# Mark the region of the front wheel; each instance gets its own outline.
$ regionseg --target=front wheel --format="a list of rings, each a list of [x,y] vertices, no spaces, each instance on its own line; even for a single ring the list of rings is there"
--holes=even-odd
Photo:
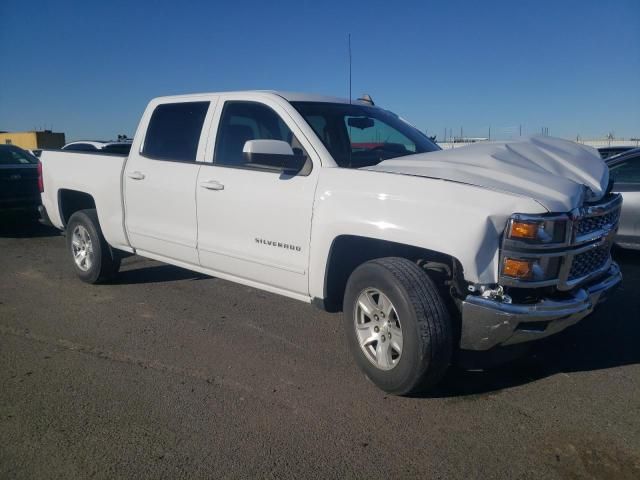
[[[110,280],[117,274],[120,266],[120,259],[107,243],[101,231],[96,211],[91,209],[75,212],[68,221],[66,233],[67,245],[72,257],[75,270],[80,279],[88,283],[98,283]]]
[[[407,259],[390,257],[369,261],[360,266],[351,274],[346,287],[344,303],[344,318],[349,346],[359,367],[370,380],[380,388],[392,394],[407,395],[423,392],[434,386],[443,376],[450,362],[452,353],[452,334],[449,313],[435,285],[424,270]]]

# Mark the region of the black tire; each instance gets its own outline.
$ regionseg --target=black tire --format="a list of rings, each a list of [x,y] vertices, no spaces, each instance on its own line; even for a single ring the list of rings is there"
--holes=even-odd
[[[66,231],[67,247],[72,259],[74,268],[79,278],[85,282],[93,284],[98,283],[102,283],[112,279],[118,272],[120,265],[120,256],[109,245],[103,236],[95,209],[88,209],[75,212],[68,221]],[[82,226],[87,232],[91,241],[91,245],[93,253],[93,260],[88,269],[84,270],[76,263],[74,256],[72,243],[73,241],[73,233],[78,226]]]
[[[406,395],[424,393],[438,383],[446,371],[451,361],[452,353],[452,328],[449,313],[437,288],[426,272],[414,263],[404,258],[389,257],[369,261],[359,266],[350,276],[346,288],[344,302],[344,321],[349,347],[359,367],[368,379],[383,390],[393,394]],[[394,367],[389,370],[383,370],[374,365],[360,346],[355,325],[358,298],[364,290],[374,288],[386,295],[395,308],[401,326],[403,341],[402,352]]]

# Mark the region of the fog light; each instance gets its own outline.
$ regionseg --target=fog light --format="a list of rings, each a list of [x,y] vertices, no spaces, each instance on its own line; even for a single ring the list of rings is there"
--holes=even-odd
[[[503,274],[510,277],[524,280],[529,279],[533,277],[533,265],[534,261],[529,260],[513,259],[508,257],[504,259],[503,268]]]

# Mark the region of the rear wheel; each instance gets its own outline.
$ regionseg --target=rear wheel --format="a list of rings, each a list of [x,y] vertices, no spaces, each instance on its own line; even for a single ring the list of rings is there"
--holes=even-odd
[[[71,254],[77,275],[84,281],[88,283],[98,283],[108,281],[116,275],[120,266],[120,258],[108,244],[102,235],[96,211],[92,209],[77,211],[71,217],[67,225],[66,235],[68,248]]]
[[[443,376],[450,362],[452,353],[452,335],[449,314],[436,286],[423,269],[407,259],[391,257],[369,261],[358,267],[349,278],[345,294],[345,324],[349,345],[357,363],[368,379],[382,389],[393,394],[405,395],[423,392],[434,386]]]

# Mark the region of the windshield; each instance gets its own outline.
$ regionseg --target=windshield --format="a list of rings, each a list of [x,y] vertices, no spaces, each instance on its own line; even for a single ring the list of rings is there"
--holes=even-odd
[[[357,168],[375,165],[384,160],[412,154],[436,151],[441,149],[423,134],[391,112],[378,108],[360,105],[314,102],[292,102],[293,106],[306,120],[331,154],[338,165],[345,168]]]
[[[9,165],[32,164],[38,164],[38,159],[27,152],[19,148],[14,146],[4,145],[0,145],[0,165]]]

